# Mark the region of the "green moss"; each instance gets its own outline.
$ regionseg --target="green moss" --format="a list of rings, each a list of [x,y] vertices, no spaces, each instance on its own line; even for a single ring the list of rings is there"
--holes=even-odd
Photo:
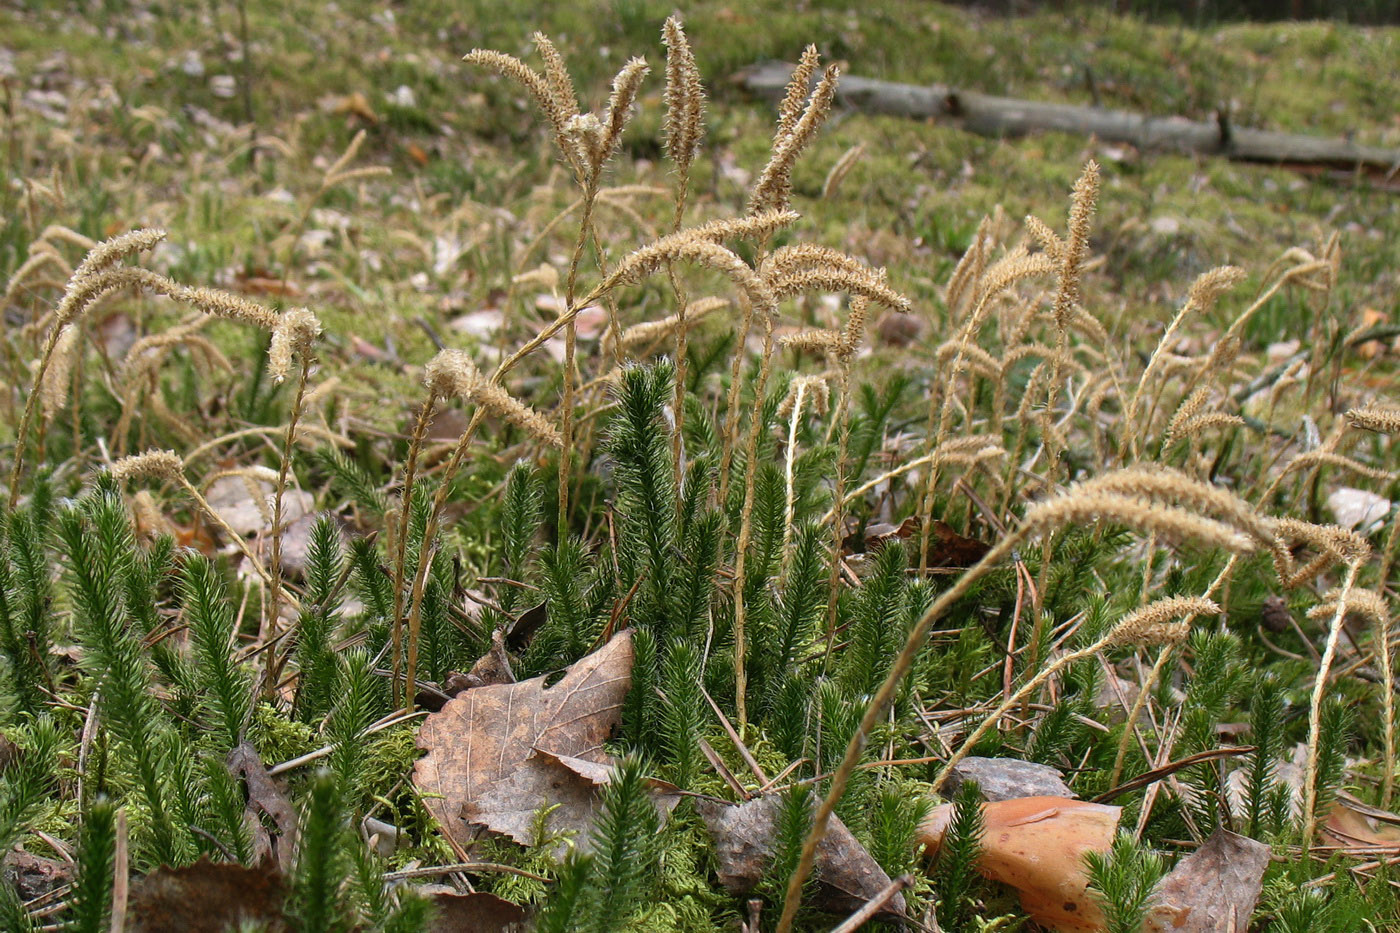
[[[249,731],[250,736],[262,760],[270,765],[296,758],[321,746],[312,727],[306,724],[292,719],[265,702],[255,707]]]

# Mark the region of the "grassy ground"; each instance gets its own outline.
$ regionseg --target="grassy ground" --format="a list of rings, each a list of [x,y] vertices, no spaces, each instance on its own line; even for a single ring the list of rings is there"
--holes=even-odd
[[[558,199],[541,190],[552,165],[540,122],[513,90],[462,65],[460,56],[476,46],[523,53],[535,27],[555,37],[593,100],[627,56],[654,51],[662,4],[540,4],[526,24],[511,3],[248,5],[252,87],[243,88],[237,5],[113,4],[100,20],[50,5],[6,12],[8,186],[0,246],[0,275],[13,269],[46,224],[63,223],[95,238],[140,223],[171,229],[170,273],[189,281],[228,281],[247,274],[289,280],[341,327],[379,345],[389,336],[406,359],[421,359],[430,347],[414,318],[440,324],[454,312],[489,306],[511,271],[543,257],[520,255]],[[793,60],[808,41],[858,74],[903,81],[944,81],[981,91],[1203,118],[1227,106],[1237,123],[1399,144],[1396,31],[1322,23],[1234,25],[1203,31],[1151,24],[1092,11],[1001,21],[914,1],[884,4],[861,15],[819,3],[800,11],[701,2],[690,7],[687,26],[714,89],[710,136],[717,149],[697,181],[705,200],[735,205],[766,154],[770,111],[740,98],[724,78],[765,57]],[[1053,224],[1063,218],[1064,193],[1086,155],[1105,162],[1105,191],[1095,248],[1110,259],[1094,299],[1102,314],[1160,321],[1191,276],[1225,261],[1260,270],[1285,248],[1343,230],[1348,270],[1344,311],[1393,310],[1396,274],[1387,260],[1399,223],[1397,199],[1354,184],[1208,159],[1140,155],[1057,134],[1010,142],[980,139],[946,126],[842,114],[819,141],[796,179],[800,205],[812,205],[828,167],[849,147],[864,141],[867,153],[815,220],[817,239],[868,255],[929,300],[985,211],[1000,203],[1013,218],[1032,210]],[[324,168],[362,127],[370,133],[359,163],[391,166],[394,179],[330,194],[304,226],[311,236],[291,247]],[[615,183],[661,183],[659,85],[652,84]],[[245,102],[264,141],[250,167]],[[26,180],[59,182],[62,198],[25,188]],[[1284,319],[1270,338],[1291,336]]]
[[[671,227],[658,33],[670,7],[645,0],[523,5],[504,1],[109,3],[7,5],[0,12],[0,160],[0,281],[7,281],[41,238],[74,263],[83,253],[56,224],[96,240],[142,225],[170,231],[148,264],[181,282],[224,287],[276,306],[308,305],[324,325],[307,424],[344,439],[371,479],[369,494],[330,483],[325,467],[297,459],[293,477],[357,534],[380,533],[366,560],[392,564],[383,492],[397,496],[425,363],[442,347],[467,347],[480,362],[522,343],[559,313],[558,282],[570,264],[575,224],[553,222],[576,198],[541,119],[516,87],[461,63],[478,46],[531,58],[537,28],[557,40],[588,103],[606,101],[609,79],[631,55],[646,55],[654,70],[604,184],[634,189],[600,205],[595,219],[604,267]],[[934,512],[985,541],[1008,533],[1051,485],[1118,467],[1141,434],[1141,454],[1243,494],[1268,513],[1326,520],[1325,495],[1354,464],[1279,473],[1356,405],[1392,393],[1393,348],[1343,345],[1356,329],[1400,322],[1400,195],[1364,180],[1132,150],[1059,134],[999,142],[940,125],[842,112],[833,115],[793,174],[797,224],[778,241],[825,243],[883,267],[914,313],[880,320],[856,372],[853,486],[920,454],[930,401],[946,390],[955,433],[995,432],[1021,470],[985,471],[929,497]],[[1237,125],[1334,135],[1400,148],[1400,30],[1311,22],[1188,28],[1107,14],[1092,6],[1007,20],[912,0],[877,6],[705,2],[687,8],[685,26],[710,89],[706,149],[692,176],[692,218],[741,216],[772,144],[773,106],[744,99],[729,76],[760,59],[795,60],[807,42],[857,75],[1202,119],[1226,108]],[[867,846],[907,860],[910,811],[892,793],[922,794],[953,738],[1038,670],[1026,662],[1152,597],[1204,591],[1224,562],[1209,548],[1174,556],[1155,532],[1140,539],[1069,529],[1014,573],[1007,563],[942,625],[866,759],[865,780],[838,811]],[[136,337],[166,331],[181,313],[172,302],[117,294],[92,322],[92,347],[76,370],[76,410],[46,423],[29,456],[55,467],[59,495],[76,494],[94,465],[153,446],[198,452],[201,476],[255,462],[276,466],[290,392],[268,386],[261,338],[223,321],[134,390],[119,362]],[[1361,625],[1347,625],[1331,690],[1361,723],[1355,731],[1307,722],[1328,619],[1305,616],[1342,574],[1326,570],[1285,589],[1265,554],[1226,567],[1231,636],[1198,634],[1153,690],[1149,714],[1191,713],[1177,751],[1213,749],[1248,716],[1269,725],[1253,676],[1276,673],[1287,727],[1272,733],[1273,753],[1326,730],[1333,779],[1378,804],[1383,776],[1375,647]],[[1073,399],[1045,387],[1048,324],[1004,306],[983,335],[996,353],[1027,352],[992,385],[929,363],[952,333],[946,286],[984,216],[1001,207],[1013,227],[1028,212],[1065,231],[1070,190],[1089,158],[1103,165],[1083,300],[1108,337],[1072,342]],[[371,740],[340,720],[340,703],[302,695],[313,680],[324,693],[350,661],[315,659],[290,647],[287,677],[245,725],[264,763],[286,762],[349,734],[368,748],[353,801],[403,830],[387,867],[454,860],[407,782],[415,727],[399,725]],[[566,601],[585,580],[604,596],[577,651],[512,646],[529,673],[558,670],[651,597],[634,569],[588,563],[646,520],[611,509],[628,428],[592,388],[582,396],[571,527],[590,545],[551,582],[541,562],[514,568]],[[812,624],[791,660],[803,710],[851,729],[910,622],[954,577],[918,581],[890,561],[854,560],[877,583],[845,588],[838,614],[853,643],[873,638],[871,671],[826,659],[834,633]],[[1149,650],[1114,642],[1041,697],[1051,713],[974,743],[978,752],[1055,761],[1085,797],[1105,790],[1123,718],[1088,701],[1104,670],[1134,681],[1152,664]],[[512,536],[504,474],[533,444],[491,419],[454,488],[434,575],[472,587],[501,569]],[[1271,870],[1260,915],[1279,929],[1346,929],[1351,918],[1394,908],[1382,878],[1361,892],[1342,860],[1300,854],[1300,827],[1281,817],[1273,833],[1250,827],[1283,857]],[[661,908],[630,917],[637,929],[732,929],[745,905],[714,888],[711,847],[692,812],[667,834]],[[730,541],[749,520],[734,495],[713,497],[718,563],[704,569],[704,683],[735,718]],[[774,712],[786,674],[755,655],[752,746],[762,768],[823,782],[845,740],[810,749]],[[5,300],[7,373],[0,441],[13,442],[38,341],[63,281],[51,274],[28,277]],[[207,754],[194,664],[161,654],[155,626],[191,612],[187,593],[152,596],[148,671],[173,734]],[[1226,262],[1245,269],[1244,284],[1182,330],[1169,349],[1140,429],[1127,396],[1196,276]],[[1207,361],[1223,332],[1298,245],[1318,255],[1340,234],[1341,275],[1325,286],[1281,289],[1247,323],[1237,361]],[[798,515],[824,523],[837,419],[799,428]],[[1196,378],[1224,384],[1211,405],[1250,419],[1186,444],[1160,431]],[[730,316],[718,313],[695,330],[697,411],[723,412]],[[1154,812],[1139,788],[1119,799],[1128,821],[1144,811],[1144,840],[1175,851],[1200,833],[1190,802],[1174,794]],[[101,675],[56,654],[60,701],[41,701],[78,743]],[[937,906],[999,930],[1026,923],[1008,892],[963,880],[962,900]],[[512,375],[511,388],[549,413],[560,397],[562,340]],[[763,632],[790,594],[781,509],[765,528],[784,575],[756,585],[754,629]],[[851,508],[858,521],[901,520],[920,510],[913,483],[890,480]],[[190,545],[211,552],[232,538],[205,527],[170,483],[153,502]],[[486,855],[566,887],[566,874],[546,850],[495,843]],[[1172,753],[1176,727],[1159,720],[1126,753],[1126,777]],[[388,619],[346,610],[321,636],[388,645]],[[477,659],[487,633],[442,625],[456,641],[435,659],[434,681]],[[623,327],[671,313],[669,290],[648,285],[625,292]],[[600,314],[578,320],[584,381],[609,373]],[[430,483],[466,421],[453,409],[439,416],[424,461]],[[782,329],[839,321],[840,304],[805,298],[783,306]],[[67,772],[42,828],[71,840],[78,806]],[[59,588],[60,634],[87,640],[72,572]],[[511,873],[476,880],[513,901],[538,902],[545,888]],[[133,805],[134,866],[153,868],[152,813]],[[334,796],[299,766],[287,779],[308,815]],[[127,737],[116,738],[112,787],[139,801]],[[751,765],[707,718],[703,733],[746,783]],[[777,429],[757,449],[769,490],[782,490]],[[1387,593],[1373,571],[1397,543],[1378,531],[1359,583]],[[1255,639],[1272,595],[1282,595],[1292,626]],[[1062,458],[1041,458],[1056,445],[1039,391],[1071,426]],[[1024,587],[1050,584],[1043,621],[1022,621]],[[1330,928],[1303,883],[1333,872]],[[1393,451],[1367,434],[1346,453],[1383,466]],[[632,441],[649,457],[664,391]],[[554,461],[540,455],[547,521],[553,523]],[[830,168],[859,145],[864,154],[830,191]],[[730,793],[703,762],[690,788]],[[929,910],[943,889],[920,881],[909,902]],[[690,451],[719,448],[688,414]],[[242,661],[271,667],[281,648],[262,643]],[[689,537],[668,551],[677,568],[698,560]],[[1349,480],[1393,495],[1395,482],[1363,472]],[[1199,765],[1181,778],[1212,789],[1220,775]],[[771,927],[783,898],[768,882],[764,920]],[[809,356],[784,352],[779,369],[817,368]],[[999,671],[1006,643],[1020,646],[1022,666]],[[515,589],[487,579],[492,598],[518,603]],[[601,425],[610,425],[608,456],[593,456]],[[236,634],[259,639],[254,607]],[[690,281],[733,292],[718,275]],[[343,169],[388,169],[335,180]]]

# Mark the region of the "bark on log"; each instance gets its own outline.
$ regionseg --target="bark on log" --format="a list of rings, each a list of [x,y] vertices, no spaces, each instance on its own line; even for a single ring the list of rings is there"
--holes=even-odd
[[[951,120],[970,132],[992,137],[1012,137],[1045,130],[1094,136],[1104,141],[1130,144],[1142,150],[1204,153],[1240,161],[1359,171],[1389,179],[1400,173],[1400,150],[1356,144],[1348,140],[1236,127],[1221,119],[1214,122],[1193,121],[1180,117],[1164,118],[1087,106],[1029,101],[957,89],[944,85],[914,85],[843,75],[837,90],[837,103],[866,113]],[[769,99],[783,96],[794,66],[781,62],[761,64],[739,74],[739,82],[747,92]]]

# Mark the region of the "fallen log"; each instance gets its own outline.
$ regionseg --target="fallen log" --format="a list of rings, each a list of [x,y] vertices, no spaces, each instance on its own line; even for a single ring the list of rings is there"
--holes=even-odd
[[[837,90],[836,103],[865,113],[950,120],[969,132],[996,138],[1021,136],[1036,132],[1053,131],[1093,136],[1105,142],[1124,143],[1145,151],[1172,151],[1215,155],[1238,161],[1281,165],[1296,168],[1323,168],[1359,172],[1389,180],[1400,174],[1400,150],[1357,144],[1349,140],[1236,127],[1222,116],[1213,122],[1194,121],[1179,117],[1157,117],[1090,106],[1037,102],[963,90],[940,84],[914,85],[843,75]],[[737,79],[742,89],[761,98],[778,98],[784,94],[794,66],[777,62],[757,65],[742,72]]]

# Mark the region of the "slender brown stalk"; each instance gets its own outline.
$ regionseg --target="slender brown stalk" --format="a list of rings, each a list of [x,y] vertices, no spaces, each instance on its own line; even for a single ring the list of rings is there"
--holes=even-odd
[[[418,413],[410,440],[404,474],[400,511],[394,542],[393,571],[392,666],[391,689],[393,702],[397,704],[401,699],[399,695],[402,658],[402,641],[404,590],[406,566],[406,544],[410,526],[412,499],[419,455],[434,413],[437,396],[431,389]]]
[[[302,352],[296,391],[284,440],[277,478],[274,488],[273,516],[271,528],[271,546],[268,569],[271,576],[267,606],[268,621],[267,630],[271,633],[275,632],[278,623],[283,583],[282,552],[282,541],[284,530],[284,496],[289,474],[298,422],[301,415],[305,398],[311,364],[308,353]],[[271,660],[266,670],[272,671],[278,668]]]
[[[485,409],[479,405],[464,432],[460,437],[444,470],[430,508],[419,550],[416,570],[410,596],[408,620],[408,638],[404,708],[407,713],[415,709],[421,611],[427,573],[432,561],[431,550],[437,534],[440,516],[445,505],[451,486],[485,413]]]
[[[744,734],[747,725],[746,624],[747,609],[745,592],[747,564],[746,558],[752,535],[752,516],[756,485],[758,440],[764,425],[762,412],[773,352],[774,311],[770,308],[764,313],[764,338],[763,353],[757,380],[745,452],[744,496],[740,514],[740,524],[736,547],[734,574],[734,617],[736,714],[740,735]]]
[[[560,421],[560,432],[562,439],[558,468],[558,534],[567,536],[569,527],[569,507],[573,441],[574,397],[576,378],[576,347],[577,333],[576,322],[572,317],[565,327],[565,353]],[[565,307],[574,307],[580,261],[589,237],[597,191],[596,179],[591,177],[584,186],[582,215],[566,281]]]

